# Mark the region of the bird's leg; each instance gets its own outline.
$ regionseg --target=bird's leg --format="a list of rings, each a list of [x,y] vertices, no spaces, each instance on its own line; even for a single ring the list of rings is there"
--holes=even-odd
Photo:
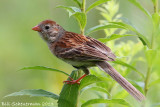
[[[78,82],[86,76],[86,74],[85,74],[79,78],[76,80],[75,80],[70,77],[68,77],[72,80],[63,81],[67,84],[80,84],[80,82]]]
[[[68,77],[72,80],[63,81],[67,84],[80,84],[80,82],[79,81],[83,79],[83,78],[89,74],[89,70],[86,68],[81,68],[84,72],[85,74],[81,76],[81,77],[76,80],[75,80],[70,77]]]

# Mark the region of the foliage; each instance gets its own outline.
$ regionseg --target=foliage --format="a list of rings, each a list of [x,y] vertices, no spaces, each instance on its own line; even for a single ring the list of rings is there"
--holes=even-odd
[[[66,73],[66,72],[52,68],[47,67],[43,66],[35,66],[33,67],[25,67],[19,70],[32,70],[30,69],[39,70],[46,70],[50,71],[59,72],[64,74],[68,76],[70,75]]]
[[[36,97],[34,96],[39,97],[47,97],[52,98],[56,100],[60,97],[59,96],[53,93],[40,89],[33,89],[29,90],[22,90],[18,92],[13,93],[6,96],[4,97],[15,96],[19,96],[28,95],[32,97]]]
[[[58,107],[66,107],[71,106],[72,107],[76,107],[78,103],[77,100],[78,102],[79,92],[79,85],[77,84],[72,84],[74,85],[68,84],[64,84],[64,85],[61,91],[60,96],[58,100]],[[74,79],[78,79],[79,75],[78,77],[78,72],[77,71],[73,71],[70,76]],[[71,80],[69,78],[66,80]]]
[[[110,100],[106,99],[94,99],[90,100],[86,102],[81,106],[84,107],[91,104],[102,103],[108,103],[119,104],[123,105],[127,107],[131,107],[130,104],[125,101],[126,100],[120,99],[114,99]]]
[[[81,34],[85,34],[87,35],[100,30],[104,30],[106,37],[98,39],[104,43],[111,48],[117,57],[116,61],[112,63],[115,68],[126,78],[130,75],[134,74],[136,78],[129,80],[134,86],[147,96],[148,91],[150,87],[160,82],[159,78],[150,82],[150,80],[157,54],[158,54],[155,42],[157,35],[158,37],[160,26],[159,27],[160,19],[157,7],[158,0],[152,0],[154,5],[155,9],[153,14],[149,13],[138,1],[134,0],[127,0],[130,2],[144,13],[151,21],[153,25],[153,34],[150,40],[144,35],[130,22],[124,18],[118,12],[119,8],[119,4],[114,0],[111,1],[107,0],[98,0],[93,3],[86,9],[86,0],[82,0],[82,3],[78,0],[73,0],[77,5],[79,7],[71,6],[57,6],[57,8],[62,8],[69,12],[69,16],[76,18],[80,26]],[[80,85],[76,84],[71,85],[65,83],[59,95],[40,89],[36,90],[21,90],[23,91],[13,93],[5,97],[14,96],[27,95],[32,96],[53,98],[54,100],[58,100],[58,107],[77,107],[79,104],[83,107],[88,106],[92,106],[92,104],[97,104],[102,103],[106,106],[113,107],[118,104],[118,105],[129,106],[135,105],[134,103],[124,99],[128,98],[128,93],[120,87],[105,73],[96,68],[90,68],[91,74],[87,76],[81,81]],[[100,11],[105,20],[100,20],[100,25],[95,26],[85,31],[86,23],[87,25],[87,15],[91,10],[95,8],[96,7]],[[33,69],[40,70],[55,71],[64,74],[68,76],[68,74],[63,71],[55,69],[42,66],[37,66],[33,67],[25,67],[20,70],[29,70]],[[141,71],[136,68],[136,64],[140,62],[143,63],[147,62],[147,71]],[[87,92],[90,91],[97,97],[95,98],[88,97],[91,99],[83,99],[83,93]],[[76,79],[82,75],[77,71],[73,71],[70,75],[71,78]],[[120,40],[127,37],[132,37],[136,39],[136,42],[129,40],[124,42]],[[157,105],[159,102],[153,102],[153,105]],[[145,54],[145,57],[138,54],[140,53]],[[102,5],[100,8],[96,6]],[[91,96],[88,92],[87,96]],[[137,101],[136,104],[140,105]],[[159,72],[155,72],[156,74]],[[70,80],[69,78],[66,80]]]

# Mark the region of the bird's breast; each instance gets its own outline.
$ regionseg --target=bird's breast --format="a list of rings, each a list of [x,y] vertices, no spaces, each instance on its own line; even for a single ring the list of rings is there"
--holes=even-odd
[[[90,67],[95,66],[95,63],[97,62],[93,62],[83,61],[79,61],[66,59],[62,59],[63,61],[67,63],[72,65],[73,66],[80,67],[84,66],[82,67]],[[60,57],[60,59],[61,59],[61,58]]]

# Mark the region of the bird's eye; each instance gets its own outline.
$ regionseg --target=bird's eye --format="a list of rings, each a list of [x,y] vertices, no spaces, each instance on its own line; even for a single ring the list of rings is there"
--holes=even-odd
[[[49,26],[45,26],[45,28],[47,31],[50,27]]]

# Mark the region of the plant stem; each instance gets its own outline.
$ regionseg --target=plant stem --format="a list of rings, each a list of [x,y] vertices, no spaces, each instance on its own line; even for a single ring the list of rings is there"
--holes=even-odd
[[[81,29],[81,35],[84,35],[84,29]]]
[[[156,27],[158,27],[153,24],[153,32],[151,40],[151,49],[153,49],[154,45],[154,36],[156,31]],[[158,13],[158,0],[156,0],[154,4],[153,3],[154,7],[154,13]],[[153,23],[154,23],[154,22],[153,21]]]
[[[158,0],[156,0],[154,4],[154,13],[158,13]]]
[[[85,13],[85,10],[86,0],[82,0],[82,4],[81,11]],[[78,76],[81,77],[82,75],[82,70],[78,70]],[[84,35],[84,28],[80,28],[81,35]]]
[[[153,28],[153,31],[151,41],[151,49],[153,49],[154,45],[154,32],[155,28]]]
[[[82,3],[81,11],[85,13],[85,10],[86,0],[83,0]]]
[[[152,65],[148,65],[146,78],[144,82],[145,82],[144,91],[146,97],[148,90],[149,82],[151,75]],[[153,27],[153,31],[151,41],[151,49],[154,49],[154,39],[155,33],[154,33],[156,29],[154,25]],[[153,3],[154,7],[154,13],[158,13],[158,0],[156,0],[154,4]],[[154,22],[153,21],[153,23],[154,23]]]
[[[151,73],[151,67],[148,67],[147,74],[146,76],[144,89],[145,97],[147,95],[149,82]]]
[[[111,93],[112,93],[113,87],[115,86],[115,82],[113,82],[113,83],[109,89],[108,92]],[[106,107],[112,107],[112,104],[106,104]],[[112,95],[111,97],[109,94],[108,99],[112,99]]]
[[[84,14],[85,12],[86,0],[82,0],[82,5],[81,10]],[[81,28],[81,35],[84,35],[84,28]]]

